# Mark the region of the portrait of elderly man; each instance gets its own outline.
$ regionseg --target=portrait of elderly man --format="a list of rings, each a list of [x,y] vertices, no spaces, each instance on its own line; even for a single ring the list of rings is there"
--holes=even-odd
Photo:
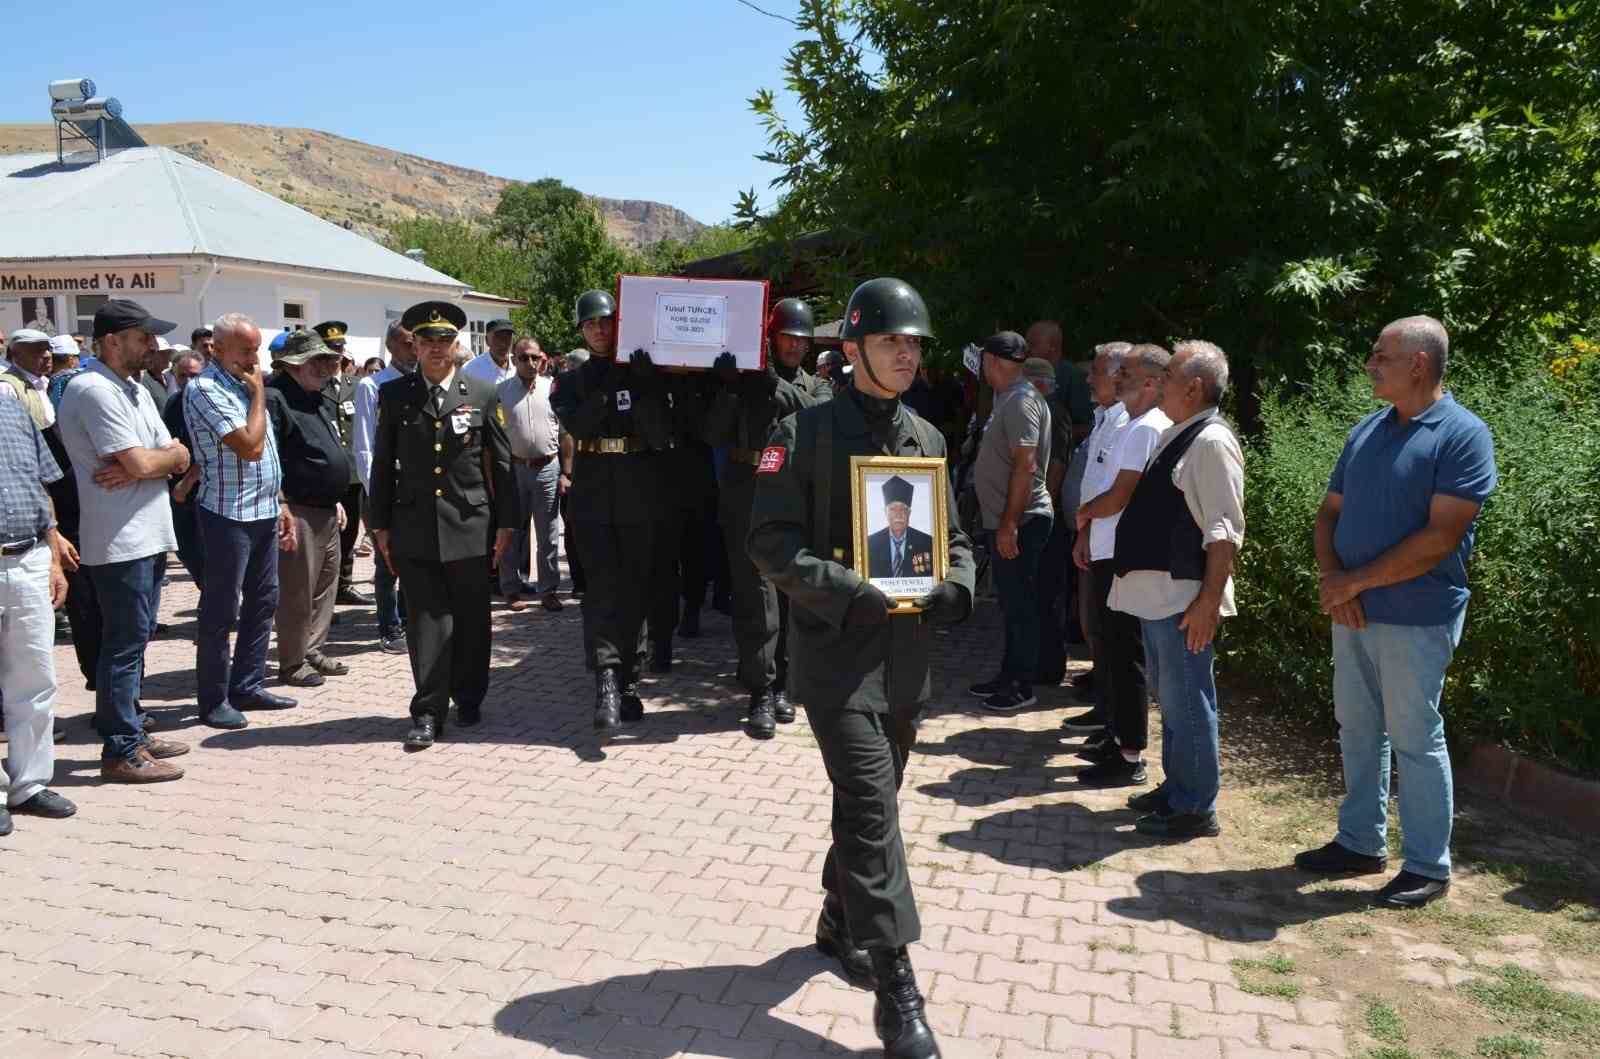
[[[886,526],[868,537],[868,578],[933,577],[933,541],[930,535],[910,526],[910,520],[916,488],[903,477],[897,475],[890,478],[882,485],[883,509]]]

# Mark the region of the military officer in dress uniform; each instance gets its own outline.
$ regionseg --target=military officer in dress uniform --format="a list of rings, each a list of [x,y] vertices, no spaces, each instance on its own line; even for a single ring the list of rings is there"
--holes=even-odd
[[[462,727],[478,724],[489,681],[490,601],[486,561],[491,505],[498,513],[500,527],[493,546],[497,558],[509,545],[518,509],[503,416],[493,384],[459,375],[452,356],[467,316],[457,305],[426,301],[407,310],[400,324],[414,335],[419,371],[387,382],[380,389],[371,478],[370,522],[375,544],[396,571],[405,594],[409,627],[408,647],[416,689],[410,708],[413,724],[404,741],[408,749],[424,749],[442,734],[450,702],[454,698]]]
[[[625,361],[616,354],[615,301],[607,291],[591,290],[577,299],[577,319],[591,355],[582,365],[559,376],[551,402],[564,430],[574,439],[574,450],[568,510],[588,585],[582,605],[586,662],[596,675],[595,730],[606,731],[642,717],[643,707],[636,690],[644,624],[649,605],[654,543],[664,505],[660,453],[672,445],[672,427],[664,377],[643,351],[634,351]]]
[[[899,400],[918,375],[922,341],[933,333],[921,295],[902,280],[883,278],[861,284],[848,302],[843,333],[845,354],[854,368],[850,390],[784,418],[773,432],[757,466],[748,548],[752,561],[791,602],[790,694],[805,708],[833,788],[832,844],[822,872],[825,898],[817,932],[818,948],[839,958],[848,979],[876,990],[875,1025],[887,1059],[932,1059],[939,1055],[906,949],[921,934],[899,825],[897,797],[920,711],[929,696],[929,664],[934,625],[961,622],[971,611],[975,569],[970,542],[960,529],[953,492],[937,500],[948,507],[947,578],[903,614],[854,570],[850,458],[857,455],[946,457],[944,437]]]
[[[822,400],[816,391],[827,384],[804,371],[801,365],[814,335],[814,315],[809,305],[799,298],[786,298],[774,305],[768,319],[769,355],[765,369],[740,373],[731,353],[718,358],[713,369],[723,386],[709,408],[704,427],[707,443],[729,450],[720,481],[719,511],[731,573],[734,632],[739,654],[738,679],[750,694],[746,730],[754,739],[772,738],[777,724],[793,722],[796,712],[787,697],[789,599],[758,571],[746,549],[756,469],[772,428],[780,419]]]
[[[353,451],[356,376],[341,371],[334,374],[325,385],[326,395],[333,404],[336,424],[351,467],[350,482],[342,501],[346,516],[346,522],[340,533],[340,562],[336,603],[348,605],[371,605],[375,599],[355,589],[353,581],[353,567],[356,543],[359,535],[363,502],[363,491]],[[313,329],[328,348],[341,356],[341,361],[349,359],[345,354],[348,326],[344,321],[331,320],[314,325]]]

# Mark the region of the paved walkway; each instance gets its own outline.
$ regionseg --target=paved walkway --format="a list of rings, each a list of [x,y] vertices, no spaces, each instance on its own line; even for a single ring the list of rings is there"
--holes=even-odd
[[[21,818],[0,851],[7,926],[0,928],[0,1056],[137,1055],[292,1057],[348,1055],[796,1057],[876,1050],[870,994],[850,988],[811,947],[830,812],[827,782],[804,720],[762,744],[742,734],[728,619],[708,610],[704,638],[682,643],[677,670],[646,685],[647,718],[601,750],[590,732],[590,683],[581,665],[579,610],[497,612],[493,684],[483,725],[417,755],[401,751],[411,680],[406,659],[374,652],[371,609],[343,608],[333,653],[353,671],[303,695],[298,710],[253,716],[250,729],[228,734],[194,726],[192,641],[197,593],[179,570],[162,601],[170,632],[149,650],[146,702],[164,735],[192,743],[185,780],[141,789],[101,785],[86,693],[67,645],[56,652],[69,735],[59,754],[57,785],[81,806],[71,822]],[[989,675],[999,638],[994,606],[940,640],[933,709],[907,776],[902,815],[926,935],[912,953],[948,1056],[1248,1059],[1345,1051],[1337,1004],[1243,994],[1227,962],[1265,940],[1229,878],[1226,840],[1164,848],[1135,835],[1121,793],[1085,794],[1062,783],[1070,769],[1055,736],[1059,709],[999,720],[972,710],[960,692],[975,674]]]

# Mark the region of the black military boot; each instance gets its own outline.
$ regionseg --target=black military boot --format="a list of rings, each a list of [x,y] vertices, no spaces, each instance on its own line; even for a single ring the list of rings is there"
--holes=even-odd
[[[413,718],[413,723],[404,740],[404,747],[409,750],[419,750],[433,746],[437,734],[435,717],[430,713]]]
[[[651,640],[652,646],[652,657],[649,668],[652,673],[666,673],[671,670],[673,659],[672,640],[669,636]]]
[[[600,731],[612,729],[619,726],[622,706],[615,670],[610,668],[601,668],[597,674],[597,690],[594,723],[595,730]]]
[[[637,689],[637,678],[632,676],[624,676],[620,689],[620,717],[623,722],[631,723],[641,721],[644,714],[643,704]]]
[[[700,611],[699,606],[691,607],[686,606],[679,624],[678,633],[687,638],[698,638],[701,632]]]
[[[874,973],[872,961],[866,950],[856,946],[850,934],[839,899],[831,894],[825,897],[816,928],[816,945],[819,951],[838,960],[844,977],[854,986],[864,989],[877,989],[877,979]]]
[[[787,698],[785,691],[780,687],[775,687],[772,692],[772,704],[775,720],[780,724],[786,724],[793,723],[796,718],[796,711],[794,706]]]
[[[884,1046],[884,1059],[939,1059],[941,1052],[926,1019],[923,998],[918,988],[906,948],[870,949],[870,958],[877,980],[874,1020],[876,1031]]]
[[[773,707],[773,696],[770,689],[764,688],[750,693],[748,716],[746,722],[748,734],[754,739],[771,739],[776,733],[776,720]]]

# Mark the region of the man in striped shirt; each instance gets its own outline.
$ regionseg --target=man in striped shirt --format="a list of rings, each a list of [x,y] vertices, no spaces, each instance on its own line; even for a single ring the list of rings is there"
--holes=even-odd
[[[259,353],[261,332],[247,316],[235,313],[222,316],[214,326],[214,358],[184,391],[184,413],[200,474],[196,516],[206,558],[200,604],[197,643],[197,695],[201,723],[217,728],[238,729],[248,726],[242,710],[291,708],[297,701],[267,692],[264,686],[266,658],[273,616],[278,602],[278,551],[295,548],[294,523],[279,502],[282,474],[275,438],[268,426]],[[228,634],[237,626],[237,635],[230,662]]]

